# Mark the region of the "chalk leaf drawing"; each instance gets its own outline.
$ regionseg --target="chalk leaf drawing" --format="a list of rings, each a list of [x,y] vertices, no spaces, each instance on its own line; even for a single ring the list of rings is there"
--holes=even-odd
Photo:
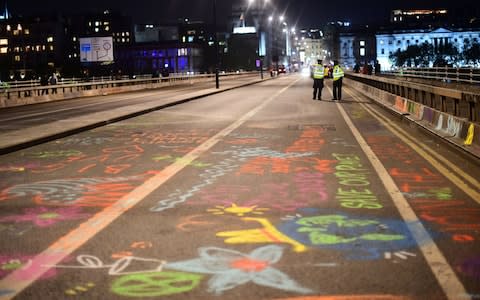
[[[218,294],[249,282],[259,285],[303,294],[312,293],[312,290],[300,286],[286,275],[271,266],[276,263],[281,259],[283,252],[283,248],[275,245],[271,245],[255,249],[249,254],[245,254],[232,250],[213,247],[204,247],[199,249],[199,258],[181,262],[169,263],[165,265],[165,269],[171,269],[180,271],[215,275],[208,281],[209,291]]]
[[[81,213],[81,207],[73,207],[59,208],[55,209],[44,207],[35,207],[31,208],[26,208],[23,215],[15,215],[0,217],[0,222],[13,222],[17,223],[22,222],[31,222],[35,225],[39,227],[47,227],[55,224],[59,222],[64,221],[80,219],[87,218],[91,214]]]
[[[416,243],[411,236],[407,224],[400,221],[381,219],[381,220],[358,218],[351,217],[343,214],[326,214],[308,217],[302,217],[295,220],[287,221],[279,227],[282,232],[297,241],[307,246],[311,246],[321,248],[326,248],[348,252],[349,258],[356,259],[380,259],[385,251],[393,252],[415,247]]]

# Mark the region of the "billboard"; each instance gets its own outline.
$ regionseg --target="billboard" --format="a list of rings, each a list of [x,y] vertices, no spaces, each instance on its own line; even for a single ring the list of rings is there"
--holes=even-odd
[[[80,46],[80,62],[105,62],[114,60],[113,53],[113,42],[112,37],[91,37],[87,38],[79,38]]]

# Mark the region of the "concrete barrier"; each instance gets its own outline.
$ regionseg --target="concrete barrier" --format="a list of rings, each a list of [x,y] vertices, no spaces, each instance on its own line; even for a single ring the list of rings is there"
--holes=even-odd
[[[386,108],[436,135],[461,148],[480,159],[480,124],[471,122],[466,118],[461,118],[411,100],[385,91],[361,82],[349,79],[345,79],[345,84],[353,88],[374,101]]]
[[[60,84],[56,86],[37,86],[25,88],[17,88],[0,91],[0,108],[19,106],[38,103],[42,103],[63,100],[86,97],[98,96],[160,88],[168,86],[183,84],[191,84],[203,82],[214,82],[215,78],[213,75],[199,75],[187,77],[155,78],[112,81],[71,84]],[[255,72],[246,72],[244,73],[234,73],[222,74],[222,80],[232,80],[240,78],[254,77],[259,75]],[[58,93],[52,94],[52,88],[56,88]],[[42,95],[42,91],[47,89],[49,93]]]

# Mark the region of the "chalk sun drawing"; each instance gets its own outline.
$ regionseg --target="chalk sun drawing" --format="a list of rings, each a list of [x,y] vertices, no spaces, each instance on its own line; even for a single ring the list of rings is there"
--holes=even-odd
[[[207,209],[207,211],[216,215],[233,214],[242,217],[246,214],[250,214],[248,213],[260,215],[264,214],[264,211],[269,210],[268,208],[257,208],[257,206],[256,205],[252,206],[237,206],[236,204],[232,204],[230,207],[218,206],[217,205],[215,209]]]
[[[199,249],[199,258],[181,262],[167,263],[164,268],[187,272],[215,275],[208,281],[209,291],[219,295],[226,291],[247,283],[252,282],[258,285],[293,292],[304,294],[312,293],[313,291],[307,288],[302,287],[288,276],[280,271],[272,267],[276,263],[280,260],[283,254],[283,249],[278,246],[272,245],[255,249],[251,253],[246,254],[232,250],[213,247],[205,247]]]

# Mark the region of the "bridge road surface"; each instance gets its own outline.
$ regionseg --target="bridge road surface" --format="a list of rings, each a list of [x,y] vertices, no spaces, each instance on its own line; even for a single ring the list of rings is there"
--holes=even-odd
[[[311,79],[296,76],[287,76],[199,99],[0,156],[0,299],[292,299],[301,300],[388,299],[480,299],[480,197],[478,161],[463,156],[427,135],[403,124],[345,85],[343,101],[331,102],[331,81],[327,80],[322,102],[312,100]]]

